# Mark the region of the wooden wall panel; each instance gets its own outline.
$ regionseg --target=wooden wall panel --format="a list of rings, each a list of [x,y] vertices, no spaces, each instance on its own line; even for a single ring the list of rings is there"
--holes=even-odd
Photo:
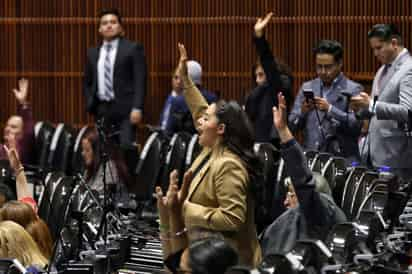
[[[15,111],[16,104],[10,90],[16,86],[18,77],[28,77],[31,81],[31,98],[36,119],[70,123],[77,127],[93,121],[84,111],[84,101],[82,95],[82,76],[87,48],[99,43],[97,14],[103,7],[117,7],[123,15],[126,34],[129,39],[141,41],[145,47],[149,71],[145,121],[152,124],[157,124],[162,105],[170,89],[171,72],[177,63],[176,43],[184,42],[191,56],[203,65],[205,86],[220,93],[223,98],[242,100],[252,87],[251,68],[256,59],[251,37],[255,19],[271,10],[276,14],[267,31],[267,36],[272,45],[274,53],[292,68],[295,78],[295,93],[302,82],[315,76],[312,49],[318,40],[326,38],[340,40],[345,47],[344,70],[350,77],[363,83],[368,87],[378,65],[370,50],[366,36],[368,29],[376,22],[395,22],[404,35],[406,47],[411,44],[412,1],[396,0],[319,0],[315,1],[301,0],[147,0],[35,0],[0,0],[0,36],[1,40],[0,55],[0,123]]]

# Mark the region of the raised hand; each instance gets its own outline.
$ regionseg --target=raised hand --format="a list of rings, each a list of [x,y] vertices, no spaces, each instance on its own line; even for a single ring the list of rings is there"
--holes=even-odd
[[[187,65],[188,56],[187,58],[187,52],[184,45],[180,43],[178,43],[179,55],[180,53],[179,63],[177,69],[177,74],[182,77],[187,76],[188,72]]]
[[[180,191],[179,191],[178,195],[178,199],[183,205],[183,203],[186,199],[189,191],[190,183],[191,183],[193,174],[191,170],[188,170],[184,175],[183,180]]]
[[[27,102],[28,90],[29,82],[27,79],[23,78],[19,80],[18,83],[19,88],[17,89],[13,89],[13,92],[17,100],[20,104],[26,104]]]
[[[287,128],[287,116],[286,105],[286,101],[282,93],[279,93],[278,96],[278,107],[273,107],[273,120],[275,127],[279,130]]]
[[[170,175],[169,182],[169,189],[167,195],[167,203],[169,208],[181,208],[187,196],[191,180],[192,180],[192,171],[188,170],[190,171],[185,172],[180,190],[179,191],[178,180],[178,174],[177,170],[173,170]]]
[[[286,101],[282,93],[278,93],[278,107],[273,107],[273,119],[274,125],[276,128],[278,132],[280,139],[282,143],[285,143],[293,139],[293,136],[288,127],[287,120],[287,112]]]
[[[258,18],[258,19],[254,26],[255,36],[258,37],[258,38],[263,36],[264,29],[265,29],[273,15],[273,12],[269,12],[265,17],[266,18]]]
[[[15,172],[17,172],[22,166],[21,162],[19,158],[18,153],[15,147],[13,148],[9,148],[5,145],[4,144],[4,148],[7,154],[9,160],[10,166],[13,170]]]

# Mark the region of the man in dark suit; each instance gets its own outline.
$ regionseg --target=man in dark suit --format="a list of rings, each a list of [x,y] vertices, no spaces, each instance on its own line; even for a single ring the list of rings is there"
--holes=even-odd
[[[146,85],[146,64],[143,46],[138,43],[132,42],[122,37],[123,31],[121,16],[117,10],[104,10],[100,15],[100,19],[99,32],[103,39],[103,43],[96,48],[88,49],[83,88],[86,101],[87,111],[93,115],[97,121],[103,118],[106,126],[113,126],[115,131],[120,131],[120,135],[119,140],[121,145],[130,145],[136,140],[136,125],[142,122],[142,118]]]

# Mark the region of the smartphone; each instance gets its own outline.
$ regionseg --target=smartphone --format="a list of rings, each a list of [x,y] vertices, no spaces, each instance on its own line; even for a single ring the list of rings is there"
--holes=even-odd
[[[313,89],[305,89],[304,88],[303,93],[304,94],[306,101],[310,102],[308,101],[314,100],[314,94],[312,90]]]

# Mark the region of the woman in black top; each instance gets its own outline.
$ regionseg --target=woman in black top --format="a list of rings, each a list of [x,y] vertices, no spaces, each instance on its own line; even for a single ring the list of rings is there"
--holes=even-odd
[[[292,85],[293,79],[290,71],[288,67],[277,60],[273,55],[268,42],[264,36],[264,31],[274,13],[271,12],[266,15],[264,19],[259,18],[254,27],[254,35],[253,39],[258,56],[257,64],[253,68],[254,79],[256,84],[255,88],[251,92],[246,99],[245,109],[249,117],[254,125],[256,142],[271,142],[277,146],[279,142],[276,130],[273,126],[272,106],[277,106],[277,95],[280,91],[285,96],[288,106],[292,101]]]

